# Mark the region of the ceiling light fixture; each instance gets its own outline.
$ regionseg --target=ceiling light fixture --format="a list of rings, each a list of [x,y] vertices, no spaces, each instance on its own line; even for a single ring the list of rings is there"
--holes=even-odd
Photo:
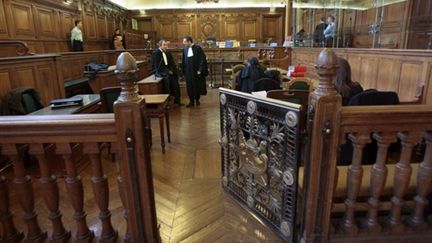
[[[196,0],[197,3],[217,3],[220,1],[218,0]]]

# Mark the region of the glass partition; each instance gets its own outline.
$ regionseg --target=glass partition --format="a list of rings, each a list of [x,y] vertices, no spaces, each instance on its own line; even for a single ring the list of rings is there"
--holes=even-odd
[[[294,46],[309,47],[341,47],[346,48],[350,47],[363,48],[398,48],[402,39],[397,33],[401,32],[406,4],[407,0],[303,0],[293,0],[292,29]],[[383,25],[389,27],[383,29]]]

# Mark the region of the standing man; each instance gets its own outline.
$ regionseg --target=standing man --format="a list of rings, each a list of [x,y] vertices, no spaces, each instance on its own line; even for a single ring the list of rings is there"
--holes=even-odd
[[[207,65],[206,56],[203,49],[199,46],[194,44],[191,36],[187,36],[183,39],[183,43],[185,46],[183,50],[182,61],[182,71],[186,80],[187,90],[190,101],[186,107],[200,106],[200,95],[207,95],[206,82],[205,78],[208,74],[208,70]]]
[[[330,16],[327,17],[327,22],[328,24],[323,33],[325,38],[325,43],[326,47],[332,47],[333,41],[336,35],[336,28],[335,21],[335,17],[330,15]]]
[[[315,28],[314,35],[314,46],[321,47],[323,47],[324,39],[324,30],[326,29],[327,25],[325,22],[325,17],[321,17],[320,22]]]
[[[180,98],[180,89],[178,81],[178,77],[177,68],[176,64],[172,55],[168,50],[168,42],[164,40],[160,40],[158,43],[159,48],[155,49],[152,55],[152,71],[154,75],[159,77],[163,77],[163,81],[164,91],[174,97],[174,104],[181,105]]]
[[[80,20],[76,20],[75,23],[75,27],[72,29],[71,34],[71,41],[72,51],[83,51],[83,38],[81,29],[82,27],[82,21]]]

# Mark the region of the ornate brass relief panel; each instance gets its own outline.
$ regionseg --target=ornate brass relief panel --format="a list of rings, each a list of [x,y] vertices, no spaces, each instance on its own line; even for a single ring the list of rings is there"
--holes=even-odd
[[[224,189],[262,218],[288,242],[292,242],[295,224],[297,179],[299,158],[299,130],[298,126],[299,106],[291,106],[273,102],[246,94],[225,89],[221,89],[220,95],[221,111],[221,135],[222,157],[222,182]]]

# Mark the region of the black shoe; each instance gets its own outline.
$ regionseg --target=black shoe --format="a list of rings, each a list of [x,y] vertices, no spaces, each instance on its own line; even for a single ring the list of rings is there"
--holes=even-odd
[[[201,105],[200,104],[199,100],[197,100],[196,103],[197,106]]]
[[[190,103],[187,105],[186,106],[187,108],[194,107],[194,103],[190,102],[192,103]]]

